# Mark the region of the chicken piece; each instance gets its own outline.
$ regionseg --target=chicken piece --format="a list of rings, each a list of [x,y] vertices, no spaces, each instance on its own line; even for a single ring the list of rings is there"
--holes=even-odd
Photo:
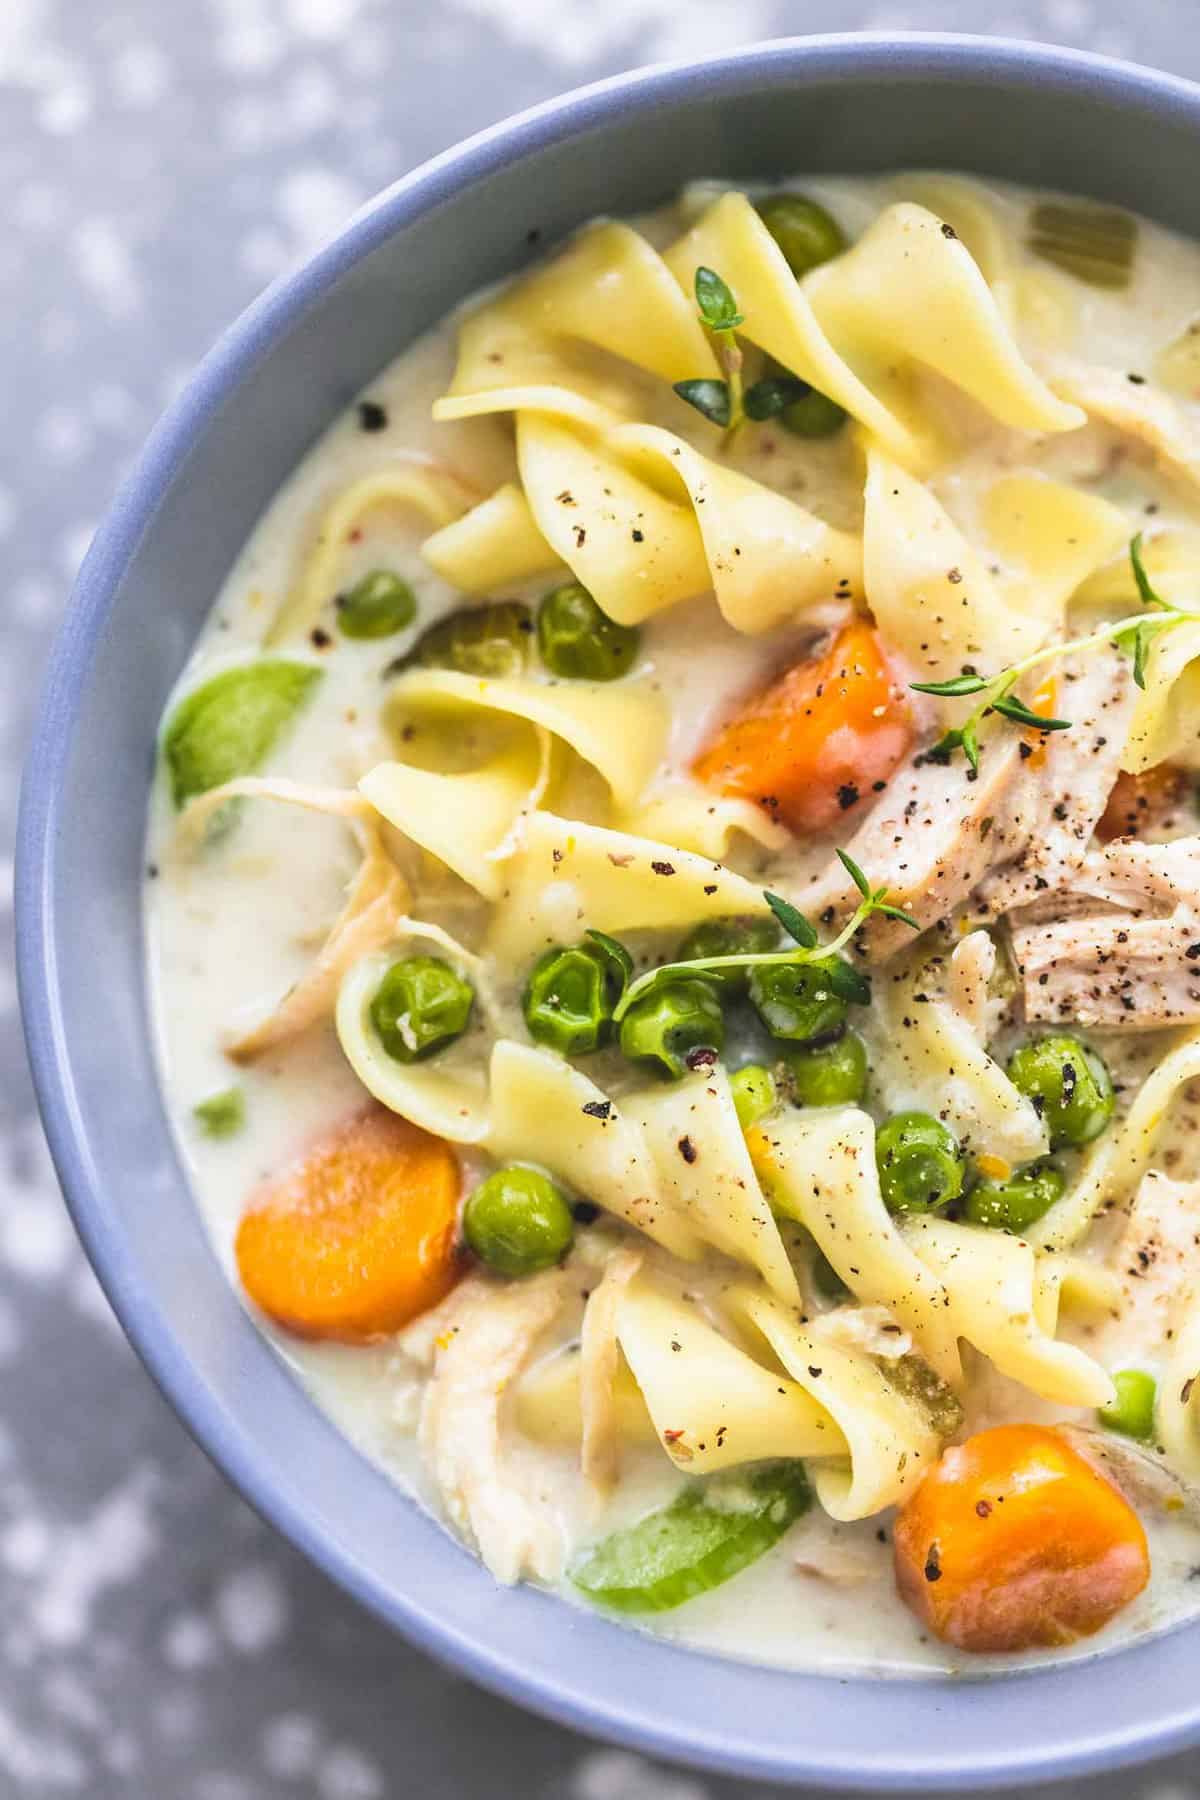
[[[938,922],[973,892],[991,869],[1014,860],[1025,849],[1037,810],[1036,789],[1020,753],[1022,739],[1007,729],[988,738],[976,779],[960,755],[945,765],[919,756],[907,762],[846,848],[874,885],[887,885],[890,901],[910,912],[924,929]],[[835,859],[814,880],[813,885],[791,896],[809,917],[839,917],[852,910],[860,898],[841,863]],[[864,930],[865,950],[872,960],[884,960],[912,942],[912,930],[899,921],[876,916]]]
[[[1200,1246],[1200,1181],[1178,1182],[1153,1169],[1142,1178],[1122,1232],[1106,1261],[1116,1273],[1121,1289],[1113,1315],[1086,1331],[1087,1350],[1112,1369],[1139,1364],[1144,1358],[1159,1355],[1172,1338],[1172,1327]]]
[[[1127,660],[1108,648],[1093,652],[1086,661],[1065,660],[1058,674],[1055,710],[1072,721],[1070,730],[1049,734],[1028,759],[1033,776],[1034,809],[1027,841],[1012,861],[984,881],[980,899],[993,914],[1006,912],[1040,893],[1066,886],[1084,860],[1119,773],[1136,695]]]
[[[483,1561],[497,1580],[510,1585],[527,1573],[549,1581],[560,1573],[565,1553],[564,1531],[554,1510],[527,1488],[504,1449],[501,1412],[506,1389],[519,1373],[539,1337],[556,1319],[570,1292],[572,1277],[558,1268],[509,1285],[475,1275],[462,1282],[450,1300],[400,1338],[401,1348],[421,1362],[432,1360],[433,1371],[422,1401],[419,1434],[421,1450],[454,1526],[477,1545]]]
[[[1159,845],[1119,839],[1100,854],[1089,856],[1076,875],[1066,915],[1048,919],[1023,917],[1012,933],[1013,953],[1023,981],[1026,1017],[1033,1022],[1075,1022],[1084,1026],[1145,1030],[1200,1021],[1200,839],[1190,838]],[[1080,893],[1099,903],[1080,911]]]

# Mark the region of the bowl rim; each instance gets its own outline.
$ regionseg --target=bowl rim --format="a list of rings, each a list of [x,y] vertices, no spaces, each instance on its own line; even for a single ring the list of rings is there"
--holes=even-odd
[[[51,931],[60,803],[69,747],[91,663],[118,589],[160,504],[185,465],[192,442],[283,333],[347,271],[395,233],[499,168],[610,120],[618,108],[639,110],[744,85],[748,73],[771,85],[784,85],[802,71],[856,77],[904,72],[904,77],[1021,84],[1063,92],[1089,85],[1120,103],[1150,105],[1200,131],[1200,85],[1142,65],[1054,45],[960,33],[872,32],[773,39],[711,56],[654,65],[601,79],[501,120],[425,162],[369,200],[339,233],[300,266],[271,285],[221,335],[159,421],[120,487],[85,558],[51,652],[22,780],[14,876],[18,986],[28,1054],[45,1132],[70,1214],[100,1283],[141,1361],[189,1433],[260,1515],[338,1585],[412,1643],[492,1692],[577,1731],[716,1773],[875,1792],[918,1785],[943,1790],[986,1784],[1009,1786],[1112,1769],[1200,1742],[1200,1697],[1186,1710],[1115,1726],[1098,1717],[1094,1729],[1052,1748],[1022,1745],[972,1764],[939,1759],[935,1744],[894,1745],[885,1763],[855,1744],[823,1759],[723,1747],[720,1732],[699,1740],[645,1706],[566,1696],[395,1592],[323,1535],[319,1518],[303,1499],[274,1485],[236,1432],[123,1261],[121,1240],[106,1224],[101,1183],[89,1157]],[[994,1681],[999,1694],[1020,1676]]]

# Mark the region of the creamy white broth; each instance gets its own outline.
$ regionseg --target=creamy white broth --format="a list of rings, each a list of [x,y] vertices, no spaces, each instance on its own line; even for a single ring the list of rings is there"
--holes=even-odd
[[[340,905],[358,858],[342,822],[264,803],[243,803],[234,830],[202,856],[181,855],[167,785],[157,782],[148,833],[147,945],[163,1079],[189,1177],[217,1251],[236,1286],[233,1237],[250,1195],[322,1132],[362,1106],[364,1094],[329,1023],[243,1067],[233,1068],[221,1046],[303,975]],[[894,1592],[888,1516],[835,1525],[815,1506],[774,1549],[729,1583],[641,1625],[676,1641],[767,1664],[884,1674],[950,1668],[970,1674],[1039,1658],[965,1657],[929,1635]],[[314,539],[325,506],[360,477],[414,457],[436,456],[484,495],[517,474],[508,421],[501,416],[433,425],[429,410],[454,373],[456,320],[450,320],[403,353],[365,392],[388,416],[385,431],[366,432],[354,406],[326,432],[270,506],[230,574],[180,682],[180,693],[258,648]],[[322,683],[270,759],[272,775],[344,788],[391,752],[380,714],[383,670],[427,625],[462,602],[420,557],[425,528],[409,513],[378,511],[338,565],[340,590],[382,565],[410,580],[420,602],[417,623],[402,636],[361,644],[339,634],[332,606],[318,620],[318,640],[286,647],[323,668]],[[1129,510],[1131,525],[1196,526],[1198,505],[1184,485],[1102,422],[1036,440],[1005,429],[931,377],[927,404],[956,423],[959,452],[927,482],[968,536],[978,525],[980,491],[1018,465],[1081,487]],[[641,667],[672,705],[668,768],[683,772],[729,706],[845,613],[841,604],[816,605],[794,623],[753,638],[734,632],[705,597],[683,603],[643,624]],[[442,1510],[413,1438],[421,1373],[392,1342],[363,1346],[309,1344],[263,1324],[278,1348],[341,1428],[423,1505]],[[1140,376],[1200,309],[1200,249],[1143,224],[1133,284],[1116,295],[1065,283],[1087,358]],[[627,1452],[616,1493],[604,1504],[582,1483],[575,1454],[522,1442],[514,1453],[575,1549],[667,1500],[681,1476],[657,1450]],[[825,443],[795,439],[770,424],[743,434],[736,467],[845,530],[862,519],[849,433]],[[1109,1627],[1064,1654],[1080,1657],[1192,1615],[1200,1601],[1200,1532],[1191,1509],[1140,1508],[1151,1542],[1151,1584]],[[1043,1402],[978,1361],[966,1423],[1093,1417]],[[892,182],[822,179],[795,183],[831,208],[853,240],[898,190]],[[725,861],[755,879],[794,882],[825,858],[826,845],[793,844],[775,853],[741,838]],[[482,909],[462,882],[432,882],[427,910],[471,947],[480,941]],[[1152,1165],[1184,1180],[1200,1173],[1193,1111],[1179,1098]],[[710,431],[680,409],[662,383],[636,377],[642,419],[665,425],[713,455]],[[245,1093],[246,1125],[236,1136],[211,1141],[196,1128],[193,1107],[236,1082]],[[1123,1088],[1163,1053],[1160,1035],[1120,1043],[1093,1031]],[[1034,362],[1054,335],[1065,284],[1050,282],[1042,313],[1029,313],[1017,339]],[[706,196],[696,191],[676,210],[639,223],[656,246],[669,244]],[[985,196],[1002,228],[1019,238],[1028,196],[989,186]],[[505,1029],[520,1037],[519,969],[496,972]],[[606,1091],[626,1082],[615,1053],[603,1052],[587,1069]],[[1124,1342],[1122,1360],[1158,1372],[1163,1345]],[[1102,1327],[1071,1317],[1061,1334],[1084,1345],[1102,1341]],[[536,600],[554,578],[504,586],[503,596]],[[581,1292],[597,1279],[594,1255],[576,1247]],[[464,1192],[488,1160],[464,1153]],[[728,1278],[717,1263],[697,1275],[697,1291]],[[578,1334],[577,1314],[557,1326],[556,1343]]]

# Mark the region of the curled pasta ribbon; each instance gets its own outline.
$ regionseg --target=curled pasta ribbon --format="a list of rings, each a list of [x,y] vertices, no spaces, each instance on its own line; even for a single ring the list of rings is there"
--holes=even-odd
[[[669,381],[718,373],[690,301],[696,267],[719,269],[737,297],[743,336],[844,407],[900,464],[918,470],[936,457],[936,447],[917,419],[910,390],[912,370],[930,368],[972,396],[1003,423],[1027,431],[1065,431],[1084,422],[1080,409],[1059,399],[1023,360],[986,281],[962,242],[931,211],[906,201],[886,208],[853,248],[798,281],[745,194],[727,191],[661,258],[628,227],[607,225],[582,234],[560,257],[472,316],[461,333],[458,364],[448,395],[434,405],[435,418],[461,417],[482,410],[552,411],[598,430],[637,407],[639,395],[593,359],[619,357]]]
[[[468,594],[482,595],[560,568],[560,560],[540,532],[521,487],[509,481],[493,492],[490,496],[426,539],[420,549],[425,560],[448,584]]]
[[[861,546],[856,536],[834,529],[791,500],[731,468],[703,456],[678,435],[651,425],[620,425],[603,433],[581,429],[575,422],[525,410],[518,415],[517,446],[520,471],[530,511],[546,541],[613,619],[634,625],[671,606],[712,590],[723,615],[738,631],[764,632],[837,591],[848,598],[862,589]]]
[[[878,1011],[868,1021],[868,1030],[880,1047],[879,1066],[886,1071],[886,1102],[892,1111],[926,1110],[941,1118],[961,1140],[1000,1156],[1016,1167],[1049,1153],[1049,1130],[1029,1099],[1020,1093],[953,1006],[930,989],[937,977],[922,957],[908,974],[883,985]]]
[[[869,453],[864,516],[864,579],[869,606],[886,640],[926,680],[941,680],[958,675],[965,664],[1001,669],[1060,631],[1071,594],[1125,544],[1128,528],[1124,515],[1109,503],[1038,475],[1013,475],[994,484],[984,498],[979,521],[984,548],[968,540],[932,492],[880,451]],[[1008,570],[994,571],[998,559]]]
[[[549,410],[599,430],[638,410],[639,392],[617,358],[665,382],[719,374],[713,351],[692,304],[681,294],[666,265],[645,239],[628,225],[606,222],[587,227],[552,261],[467,317],[460,328],[456,369],[448,393],[434,404],[434,419],[456,419],[494,411]]]
[[[900,1232],[882,1199],[875,1159],[873,1122],[864,1111],[848,1107],[777,1115],[749,1133],[749,1146],[754,1166],[777,1213],[795,1219],[808,1230],[833,1268],[860,1301],[883,1306],[909,1331],[926,1359],[942,1378],[959,1386],[962,1372],[955,1331],[949,1321],[949,1299],[939,1275],[930,1269]]]
[[[601,776],[618,811],[633,806],[658,766],[665,748],[668,722],[662,697],[646,682],[556,684],[525,679],[485,679],[446,671],[414,669],[394,683],[387,704],[387,718],[399,743],[411,735],[424,745],[431,726],[435,734],[451,726],[449,752],[458,761],[474,735],[480,737],[482,763],[466,771],[431,769],[400,760],[377,765],[360,783],[360,791],[391,825],[440,860],[487,899],[498,900],[512,877],[507,862],[520,848],[531,816],[544,799],[551,775],[551,746],[561,744]]]
[[[781,1375],[747,1353],[703,1318],[698,1308],[644,1274],[631,1279],[616,1303],[616,1338],[651,1418],[657,1439],[677,1467],[700,1476],[769,1457],[843,1456],[846,1452],[846,1437],[828,1405],[814,1396],[812,1376]]]
[[[347,546],[368,516],[386,507],[412,510],[437,530],[444,529],[470,508],[477,495],[452,472],[432,463],[411,462],[397,464],[368,474],[337,494],[322,515],[290,591],[264,638],[268,646],[309,631],[325,605],[337,592],[337,574]]]
[[[408,886],[387,852],[376,815],[355,791],[320,787],[277,778],[241,777],[191,799],[180,817],[177,840],[185,853],[193,853],[202,840],[206,825],[227,802],[240,799],[269,799],[346,820],[356,835],[363,857],[343,907],[308,971],[255,1025],[230,1037],[225,1052],[236,1061],[249,1061],[289,1041],[332,1014],[342,979],[356,961],[394,937],[409,900]]]
[[[1200,1029],[1184,1036],[1143,1082],[1124,1118],[1101,1137],[1086,1151],[1076,1183],[1027,1231],[1028,1241],[1040,1250],[1058,1252],[1072,1248],[1082,1238],[1095,1216],[1108,1201],[1132,1192],[1147,1169],[1161,1123],[1179,1086],[1200,1076]]]
[[[1165,464],[1169,471],[1194,484],[1200,483],[1200,434],[1194,405],[1179,399],[1155,385],[1131,382],[1125,370],[1108,368],[1062,357],[1052,371],[1054,389],[1092,418],[1097,419],[1143,445],[1152,458]]]
[[[949,1324],[956,1335],[972,1344],[1002,1372],[1044,1399],[1068,1406],[1101,1406],[1111,1403],[1114,1392],[1108,1373],[1078,1346],[1055,1339],[1060,1285],[1039,1280],[1039,1266],[1032,1246],[1020,1239],[977,1226],[964,1225],[929,1216],[915,1216],[902,1223],[902,1236],[920,1259],[940,1280],[948,1297]]]
[[[749,1288],[740,1288],[728,1297],[729,1310],[759,1333],[789,1377],[826,1411],[845,1441],[845,1460],[816,1464],[812,1477],[820,1503],[835,1520],[848,1521],[868,1517],[889,1506],[898,1504],[916,1487],[939,1453],[941,1441],[923,1412],[888,1382],[877,1361],[867,1353],[842,1347],[813,1327],[807,1329],[779,1302]]]

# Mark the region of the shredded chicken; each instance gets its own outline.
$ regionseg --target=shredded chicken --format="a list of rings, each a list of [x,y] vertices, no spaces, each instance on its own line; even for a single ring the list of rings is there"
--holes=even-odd
[[[620,1436],[614,1386],[621,1356],[616,1328],[619,1304],[627,1284],[643,1264],[640,1252],[622,1249],[611,1254],[602,1279],[587,1301],[581,1334],[580,1393],[582,1420],[581,1460],[584,1477],[601,1492],[612,1488],[618,1476]]]
[[[567,1297],[572,1279],[565,1270],[552,1270],[518,1283],[501,1284],[477,1275],[464,1280],[440,1308],[418,1321],[400,1341],[402,1350],[419,1361],[432,1362],[433,1371],[423,1398],[419,1434],[422,1452],[453,1524],[477,1544],[481,1558],[497,1580],[511,1585],[527,1573],[549,1581],[560,1573],[565,1551],[564,1533],[556,1512],[522,1481],[504,1447],[501,1414],[505,1390],[518,1374],[542,1333],[553,1323]]]
[[[991,869],[1016,857],[1027,844],[1035,810],[1016,732],[995,732],[986,745],[978,777],[973,780],[961,756],[944,765],[918,756],[894,776],[887,791],[848,845],[848,853],[877,885],[887,885],[890,901],[912,913],[923,930],[937,923],[972,893]],[[857,904],[859,896],[839,860],[834,859],[810,888],[794,897],[810,917],[841,916]],[[877,917],[866,926],[866,949],[871,958],[882,961],[912,943],[912,930],[899,921]]]
[[[1011,862],[998,868],[983,884],[980,898],[992,914],[1004,913],[1041,893],[1065,887],[1083,862],[1118,775],[1136,695],[1127,659],[1107,647],[1093,651],[1084,662],[1067,659],[1058,668],[1054,712],[1073,721],[1069,730],[1049,734],[1028,759],[1027,788],[1033,812],[1022,814],[1029,840]]]
[[[1159,845],[1120,839],[1087,860],[1078,873],[1069,906],[1056,917],[1023,919],[1012,932],[1014,957],[1023,980],[1026,1017],[1034,1022],[1075,1022],[1085,1026],[1142,1030],[1200,1021],[1200,839],[1190,838]],[[1093,905],[1081,909],[1079,895],[1091,896]]]
[[[1112,1315],[1088,1329],[1088,1351],[1114,1369],[1132,1363],[1170,1343],[1174,1316],[1200,1243],[1200,1181],[1177,1182],[1154,1170],[1143,1176],[1119,1241],[1106,1259],[1119,1280],[1119,1295]]]
[[[809,1324],[814,1334],[839,1347],[859,1351],[894,1362],[912,1353],[913,1343],[911,1334],[901,1326],[887,1308],[877,1305],[837,1307]]]

